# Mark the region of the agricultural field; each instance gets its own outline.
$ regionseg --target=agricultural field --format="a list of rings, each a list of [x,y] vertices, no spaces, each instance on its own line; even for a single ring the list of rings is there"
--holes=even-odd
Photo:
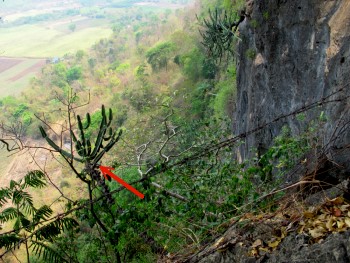
[[[78,50],[86,50],[102,38],[110,37],[112,31],[108,25],[107,21],[89,19],[77,16],[71,19],[64,19],[57,21],[52,21],[49,23],[43,23],[32,25],[23,25],[14,27],[0,28],[0,53],[2,57],[0,57],[0,97],[20,94],[22,90],[28,87],[30,79],[40,72],[41,68],[45,65],[46,58],[60,57],[68,53],[74,53]],[[69,29],[71,22],[76,25],[74,32]]]
[[[75,0],[68,0],[63,5],[61,1],[53,1],[45,3],[33,0],[28,2],[20,0],[3,2],[3,9],[0,15],[3,21],[0,25],[0,98],[5,96],[12,95],[16,96],[22,92],[29,84],[30,79],[39,73],[47,58],[61,57],[68,53],[74,53],[79,50],[87,50],[102,38],[109,38],[112,34],[112,24],[114,19],[123,15],[125,9],[120,7],[129,7],[133,5],[143,9],[148,9],[153,12],[158,9],[167,8],[172,9],[182,6],[165,0],[162,4],[150,2],[121,0],[115,0],[109,6],[104,1],[95,6],[90,6]],[[19,23],[18,20],[28,18],[27,22]],[[39,15],[44,15],[46,19],[42,20],[38,19]],[[102,18],[96,18],[97,14],[101,14]],[[74,15],[67,11],[72,11]],[[91,3],[97,3],[95,0]],[[24,3],[30,3],[28,6]]]
[[[21,91],[27,87],[31,78],[38,74],[38,73],[45,64],[47,62],[43,59],[17,58],[8,58],[0,57],[0,98],[10,95],[15,96],[21,93]]]
[[[62,56],[67,53],[73,53],[81,49],[85,50],[91,47],[96,42],[102,38],[106,38],[110,36],[112,31],[108,24],[104,26],[99,22],[92,21],[89,19],[81,17],[77,17],[59,21],[53,21],[50,23],[43,23],[32,25],[23,25],[15,27],[0,28],[0,35],[2,36],[0,40],[0,49],[3,56],[20,57],[38,57],[42,58],[49,57],[57,57]],[[69,25],[73,23],[77,25],[73,33],[69,29]]]

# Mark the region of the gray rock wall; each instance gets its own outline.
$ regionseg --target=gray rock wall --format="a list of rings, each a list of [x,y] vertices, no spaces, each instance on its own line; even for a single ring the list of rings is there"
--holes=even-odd
[[[349,178],[350,166],[350,100],[346,97],[350,95],[350,0],[248,0],[246,12],[248,16],[239,28],[241,40],[238,47],[238,57],[237,82],[238,98],[235,116],[235,134],[248,133],[258,127],[265,126],[260,131],[245,137],[244,142],[237,153],[242,161],[252,154],[251,149],[256,149],[262,153],[269,147],[284,125],[288,125],[295,135],[304,129],[311,120],[317,118],[323,110],[328,119],[324,130],[319,133],[320,140],[327,149],[321,158],[327,171],[332,170],[340,181]],[[311,245],[306,235],[291,234],[285,238],[274,252],[257,258],[249,257],[249,244],[244,246],[248,235],[253,241],[272,231],[259,231],[259,227],[252,227],[252,233],[233,226],[215,242],[185,261],[191,263],[230,262],[311,263],[343,263],[350,262],[350,232],[332,234],[320,243]],[[286,115],[333,94],[325,101],[334,100],[334,102],[321,104],[306,113],[306,122],[300,123],[294,115],[264,126],[281,115]],[[319,156],[313,162],[308,160],[308,166],[318,166]],[[317,204],[321,198],[315,195]]]
[[[308,237],[301,235],[290,235],[282,242],[277,250],[270,254],[266,254],[259,258],[249,257],[248,250],[243,248],[239,245],[235,245],[224,251],[217,251],[199,260],[190,260],[189,263],[260,263],[321,263],[346,263],[350,262],[350,232],[341,233],[331,235],[319,244],[308,245]]]
[[[239,31],[241,40],[238,49],[238,75],[237,83],[238,95],[235,130],[236,134],[243,133],[269,122],[277,117],[294,111],[313,102],[318,101],[343,87],[342,91],[331,97],[332,99],[343,98],[350,93],[350,0],[305,0],[301,1],[289,0],[254,0],[249,2],[248,16],[240,26]],[[270,125],[265,129],[246,138],[238,153],[240,160],[249,157],[252,147],[262,152],[270,146],[274,137],[278,135],[283,125],[288,125],[294,134],[298,134],[306,126],[296,120],[295,115]],[[344,125],[349,119],[349,99],[341,102],[330,103],[315,108],[307,114],[309,120],[318,117],[322,110],[329,119],[321,139],[325,145],[339,132],[336,128]],[[336,140],[331,143],[336,149],[349,147],[350,139],[349,128]]]
[[[241,161],[251,156],[251,149],[256,149],[262,153],[269,147],[284,125],[288,125],[294,134],[301,132],[311,120],[316,119],[322,111],[328,119],[324,129],[319,135],[322,146],[327,146],[322,158],[324,165],[329,164],[324,170],[336,171],[335,175],[340,181],[349,178],[350,166],[350,100],[346,97],[350,95],[350,0],[249,0],[247,4],[247,16],[239,29],[241,40],[237,50],[238,56],[237,84],[238,96],[235,129],[236,134],[246,133],[261,126],[265,128],[246,137],[237,154]],[[222,262],[220,263],[236,262],[307,263],[343,263],[350,262],[350,232],[332,234],[319,244],[309,244],[308,236],[292,234],[285,238],[274,252],[257,258],[249,257],[249,245],[243,245],[248,234],[232,227],[219,240],[225,240],[225,245],[212,244],[185,262],[196,263]],[[335,100],[330,103],[322,103],[306,113],[306,122],[299,122],[294,115],[281,119],[266,126],[264,125],[281,116],[288,114],[320,100],[334,93],[336,93],[324,101]],[[252,227],[256,233],[250,233],[254,240],[261,237],[257,227]],[[309,160],[309,166],[318,166],[318,157],[314,163]]]

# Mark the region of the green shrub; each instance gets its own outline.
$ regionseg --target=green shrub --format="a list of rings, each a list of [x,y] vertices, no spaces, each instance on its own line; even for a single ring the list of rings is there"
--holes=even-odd
[[[163,68],[167,69],[168,62],[172,54],[175,49],[175,46],[173,42],[168,41],[166,42],[161,42],[157,44],[146,52],[146,57],[147,61],[151,66],[154,71],[155,71],[159,70]]]
[[[75,66],[71,67],[71,68],[67,70],[66,74],[66,78],[68,82],[71,82],[75,80],[79,80],[82,76],[82,67],[80,66]]]
[[[221,118],[230,117],[235,110],[236,98],[237,94],[236,87],[236,69],[235,65],[228,66],[225,78],[217,83],[215,89],[216,95],[213,100],[212,105],[214,113],[217,118]]]
[[[121,64],[115,69],[117,73],[121,74],[125,74],[125,73],[130,67],[130,63],[123,63]]]

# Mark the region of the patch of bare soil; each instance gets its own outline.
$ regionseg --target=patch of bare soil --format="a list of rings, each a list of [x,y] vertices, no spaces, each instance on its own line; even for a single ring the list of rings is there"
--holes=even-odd
[[[39,150],[35,152],[30,151],[26,151],[16,154],[9,165],[7,166],[6,170],[3,175],[0,179],[0,185],[3,186],[9,185],[11,180],[17,181],[24,177],[29,171],[34,170],[38,170],[37,164],[44,167],[47,162],[48,164],[49,158],[52,158],[47,151]]]
[[[46,64],[46,62],[45,60],[41,60],[37,62],[37,63],[26,69],[9,79],[9,81],[13,82],[16,81],[21,78],[31,73],[35,73]]]
[[[65,174],[65,180],[69,180],[70,186],[63,189],[60,187],[60,183],[64,180],[62,164],[58,163],[52,154],[48,150],[42,149],[32,149],[15,154],[1,177],[0,175],[0,187],[9,187],[11,180],[16,181],[20,180],[29,172],[35,170],[46,171],[47,185],[45,188],[37,189],[29,189],[29,193],[32,195],[35,205],[38,207],[45,204],[50,206],[56,214],[64,211],[64,205],[60,202],[56,202],[61,195],[56,186],[64,193],[64,195],[70,198],[78,197],[84,195],[84,191],[77,189],[79,185],[78,179],[70,178],[69,173]],[[41,146],[45,147],[46,145],[44,141],[34,141],[26,142],[26,143],[37,147]],[[5,224],[1,226],[3,229],[0,233],[9,230],[12,224]],[[0,211],[10,206],[11,202],[1,207]]]
[[[4,58],[0,58],[0,73],[1,73],[11,68],[24,61],[25,60],[20,59]]]

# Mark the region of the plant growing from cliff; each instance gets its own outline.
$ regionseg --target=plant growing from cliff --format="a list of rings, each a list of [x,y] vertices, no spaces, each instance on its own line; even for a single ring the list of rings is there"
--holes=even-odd
[[[251,49],[247,49],[245,53],[245,55],[247,58],[252,60],[255,59],[256,55],[256,53],[255,49],[249,48]]]
[[[114,210],[108,208],[108,205],[112,205],[115,203],[109,188],[102,177],[99,170],[99,164],[102,158],[118,141],[122,133],[122,130],[116,130],[111,127],[113,117],[111,108],[106,114],[105,108],[102,104],[100,123],[96,138],[93,142],[90,134],[87,132],[91,123],[91,118],[88,112],[84,122],[78,114],[76,120],[78,128],[78,134],[75,133],[72,124],[71,116],[74,110],[73,104],[76,99],[76,95],[72,95],[72,90],[68,95],[68,114],[69,130],[71,142],[75,146],[75,150],[67,151],[55,143],[47,134],[43,127],[40,127],[41,134],[52,148],[61,155],[62,158],[66,161],[73,172],[82,182],[86,184],[89,197],[88,206],[89,204],[89,216],[104,232],[111,244],[115,244],[114,249],[117,262],[121,262],[120,255],[117,247],[119,235],[112,230],[112,225],[106,219],[104,223],[105,214],[108,213],[110,218],[115,218],[116,215]],[[102,192],[104,205],[94,204],[93,198],[95,191]],[[79,171],[81,166],[74,164],[77,162],[84,165],[84,168]],[[100,209],[95,209],[97,205]]]
[[[245,18],[245,14],[242,12],[239,17],[235,14],[228,14],[225,9],[223,14],[216,9],[213,13],[210,9],[209,12],[209,18],[201,20],[196,16],[200,24],[204,29],[199,31],[202,37],[202,42],[203,46],[207,49],[208,55],[216,59],[221,61],[221,60],[225,54],[233,55],[233,42],[234,38],[238,38],[235,34],[237,29],[239,25]]]
[[[86,114],[86,125],[84,126],[80,116],[77,114],[77,119],[79,134],[77,137],[71,128],[70,132],[71,138],[75,145],[77,153],[80,157],[74,156],[73,151],[69,152],[60,147],[53,141],[49,138],[45,131],[43,127],[40,127],[40,130],[43,137],[53,149],[60,153],[63,158],[71,164],[74,160],[85,164],[86,169],[94,169],[105,153],[109,151],[119,139],[123,130],[115,131],[110,127],[112,120],[112,111],[110,108],[109,111],[108,118],[104,107],[102,104],[101,116],[101,120],[99,130],[93,147],[89,138],[86,138],[85,132],[89,127],[91,123],[91,118],[89,113]],[[80,179],[84,181],[87,177],[83,174],[79,173],[77,175]],[[103,141],[108,141],[103,147]]]
[[[269,183],[273,182],[277,185],[279,184],[283,174],[284,174],[295,165],[297,162],[310,148],[307,137],[310,135],[307,132],[299,136],[292,136],[290,130],[287,126],[284,126],[279,136],[274,139],[274,144],[264,153],[256,159],[257,165],[254,170],[261,181]]]
[[[250,25],[254,28],[255,28],[255,29],[259,27],[259,22],[255,19],[253,19],[250,21]]]
[[[63,254],[58,253],[53,246],[54,241],[65,231],[73,230],[79,226],[75,219],[67,217],[62,218],[58,217],[50,219],[53,213],[52,209],[48,206],[44,205],[38,208],[34,206],[32,197],[28,190],[33,189],[42,188],[46,186],[45,175],[40,171],[36,170],[30,172],[20,180],[16,182],[12,180],[9,187],[0,188],[0,209],[3,209],[0,213],[0,224],[13,224],[13,230],[0,234],[0,248],[4,248],[7,250],[0,255],[0,260],[9,251],[18,249],[24,245],[27,257],[27,262],[30,263],[30,258],[29,249],[36,255],[43,258],[47,262],[65,262],[70,259]],[[3,210],[4,204],[9,204]]]
[[[268,11],[264,11],[266,12],[263,12],[263,16],[264,20],[269,20],[270,16],[269,12]]]

